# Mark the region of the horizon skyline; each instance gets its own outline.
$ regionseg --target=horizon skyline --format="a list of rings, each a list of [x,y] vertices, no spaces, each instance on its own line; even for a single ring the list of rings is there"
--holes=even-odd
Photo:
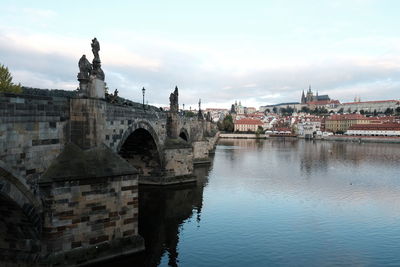
[[[100,56],[110,92],[117,88],[121,96],[141,103],[141,88],[146,87],[146,100],[152,105],[167,106],[169,96],[176,84],[180,91],[180,104],[197,108],[198,98],[202,99],[202,107],[229,107],[237,99],[253,107],[299,100],[302,90],[306,91],[309,84],[318,91],[342,102],[350,102],[357,96],[363,101],[400,99],[400,38],[395,36],[400,25],[396,12],[400,3],[388,0],[318,1],[308,0],[301,3],[294,1],[253,1],[249,4],[243,1],[229,1],[193,3],[174,1],[163,3],[120,2],[120,5],[80,3],[78,9],[67,3],[54,3],[50,1],[38,1],[33,4],[28,1],[15,2],[4,0],[4,12],[0,16],[0,62],[9,68],[13,76],[13,81],[28,87],[73,90],[79,85],[76,76],[78,69],[77,63],[82,54],[86,54],[91,62],[90,40],[96,36],[101,44]]]

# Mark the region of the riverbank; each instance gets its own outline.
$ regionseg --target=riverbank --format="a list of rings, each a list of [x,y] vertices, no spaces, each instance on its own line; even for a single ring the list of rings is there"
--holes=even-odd
[[[220,133],[219,138],[237,139],[266,139],[266,138],[265,134],[258,134],[260,135],[254,134],[250,134],[232,133]]]
[[[331,136],[327,136],[327,137],[311,139],[311,140],[332,141],[346,142],[369,143],[400,143],[400,137],[396,137],[374,136],[356,136],[336,135]],[[263,139],[276,138],[274,137],[268,137],[263,134],[258,135],[254,134],[231,133],[221,133],[218,138],[227,139]],[[296,138],[305,139],[301,137],[296,137],[288,136],[290,138]],[[286,136],[281,136],[284,137]]]
[[[336,136],[331,136],[315,140],[332,141],[350,142],[367,143],[400,143],[400,137],[389,137],[379,136],[381,137],[375,136],[346,136],[334,135]]]

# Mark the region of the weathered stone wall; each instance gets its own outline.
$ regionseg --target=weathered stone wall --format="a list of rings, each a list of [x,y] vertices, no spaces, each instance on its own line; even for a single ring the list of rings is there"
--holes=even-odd
[[[208,145],[208,141],[206,140],[202,141],[196,141],[192,143],[193,148],[193,152],[194,160],[195,161],[207,159],[209,154]]]
[[[152,136],[156,144],[161,151],[166,138],[166,113],[159,110],[153,107],[146,106],[147,110],[144,110],[142,105],[130,106],[122,106],[110,104],[106,104],[106,122],[103,139],[104,139],[104,143],[114,151],[118,153],[125,140],[138,128],[142,128],[148,130]]]
[[[83,98],[70,99],[70,137],[71,141],[80,147],[85,149],[101,145],[104,139],[105,119],[105,111],[106,103],[104,100]]]
[[[204,132],[203,125],[204,121],[200,121],[196,118],[192,118],[180,117],[179,121],[178,122],[178,126],[179,132],[183,129],[184,129],[188,132],[190,141],[194,141],[203,140]]]
[[[0,94],[0,161],[4,163],[12,172],[17,177],[21,177],[21,182],[33,191],[37,191],[37,181],[39,177],[46,169],[52,161],[61,151],[68,137],[69,103],[69,99],[60,97],[30,96],[7,94]]]
[[[166,148],[164,151],[166,177],[174,177],[178,176],[191,175],[193,171],[193,153],[191,147],[184,148]]]
[[[45,245],[42,250],[44,255],[51,253],[51,257],[46,260],[51,263],[65,263],[69,261],[73,264],[77,262],[83,262],[107,256],[106,250],[123,242],[128,245],[124,248],[119,248],[121,253],[129,249],[129,242],[141,242],[136,240],[120,241],[138,236],[138,178],[136,174],[123,176],[83,179],[72,181],[60,181],[42,185],[42,190],[46,206],[44,220],[43,236]],[[143,246],[136,246],[135,249],[142,248]],[[62,252],[68,251],[67,256]]]

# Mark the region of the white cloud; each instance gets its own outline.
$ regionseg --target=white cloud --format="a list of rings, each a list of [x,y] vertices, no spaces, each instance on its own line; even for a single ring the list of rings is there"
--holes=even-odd
[[[330,53],[316,53],[310,58],[299,53],[294,57],[258,51],[250,51],[252,47],[245,47],[239,52],[235,48],[176,42],[158,37],[140,35],[121,31],[113,34],[105,40],[99,39],[101,46],[100,54],[108,85],[111,91],[117,88],[122,96],[138,101],[141,99],[140,90],[143,86],[147,88],[146,97],[150,103],[159,103],[163,106],[167,105],[169,94],[177,84],[180,90],[180,103],[185,103],[186,107],[196,107],[198,99],[202,99],[205,107],[215,106],[229,108],[234,99],[241,100],[244,105],[257,106],[279,102],[290,102],[299,100],[302,89],[306,89],[310,83],[322,94],[329,93],[332,98],[348,101],[352,99],[355,95],[377,99],[400,98],[400,56],[396,53],[399,41],[395,38],[388,41],[387,49],[388,53],[368,55],[358,54],[354,55],[342,54],[333,49]],[[92,57],[90,44],[92,36],[88,38],[42,34],[34,34],[21,30],[2,27],[0,31],[0,57],[10,68],[14,75],[14,80],[28,86],[47,88],[75,89],[78,84],[75,77],[78,71],[77,62],[82,54]],[[358,44],[367,40],[354,39],[336,43],[332,47],[346,47],[348,43]],[[377,38],[372,39],[378,44]]]

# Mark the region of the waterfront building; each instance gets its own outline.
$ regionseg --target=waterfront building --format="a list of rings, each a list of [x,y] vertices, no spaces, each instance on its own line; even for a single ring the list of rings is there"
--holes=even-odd
[[[297,123],[298,135],[302,137],[309,138],[311,138],[316,134],[321,132],[322,118],[318,117],[314,116],[316,117],[306,118],[302,120],[303,121]]]
[[[370,119],[360,114],[336,114],[330,116],[325,119],[325,129],[329,131],[338,132],[344,132],[348,130],[351,126],[358,124],[368,124],[370,121]]]
[[[387,123],[377,124],[373,123],[375,124],[359,124],[351,126],[346,132],[345,134],[348,135],[371,136],[400,136],[400,124],[398,123]]]
[[[258,119],[242,118],[243,119],[235,120],[234,125],[234,131],[244,132],[249,131],[253,131],[253,132],[257,131],[257,130],[259,126],[261,127],[263,126],[263,122],[262,121]]]

